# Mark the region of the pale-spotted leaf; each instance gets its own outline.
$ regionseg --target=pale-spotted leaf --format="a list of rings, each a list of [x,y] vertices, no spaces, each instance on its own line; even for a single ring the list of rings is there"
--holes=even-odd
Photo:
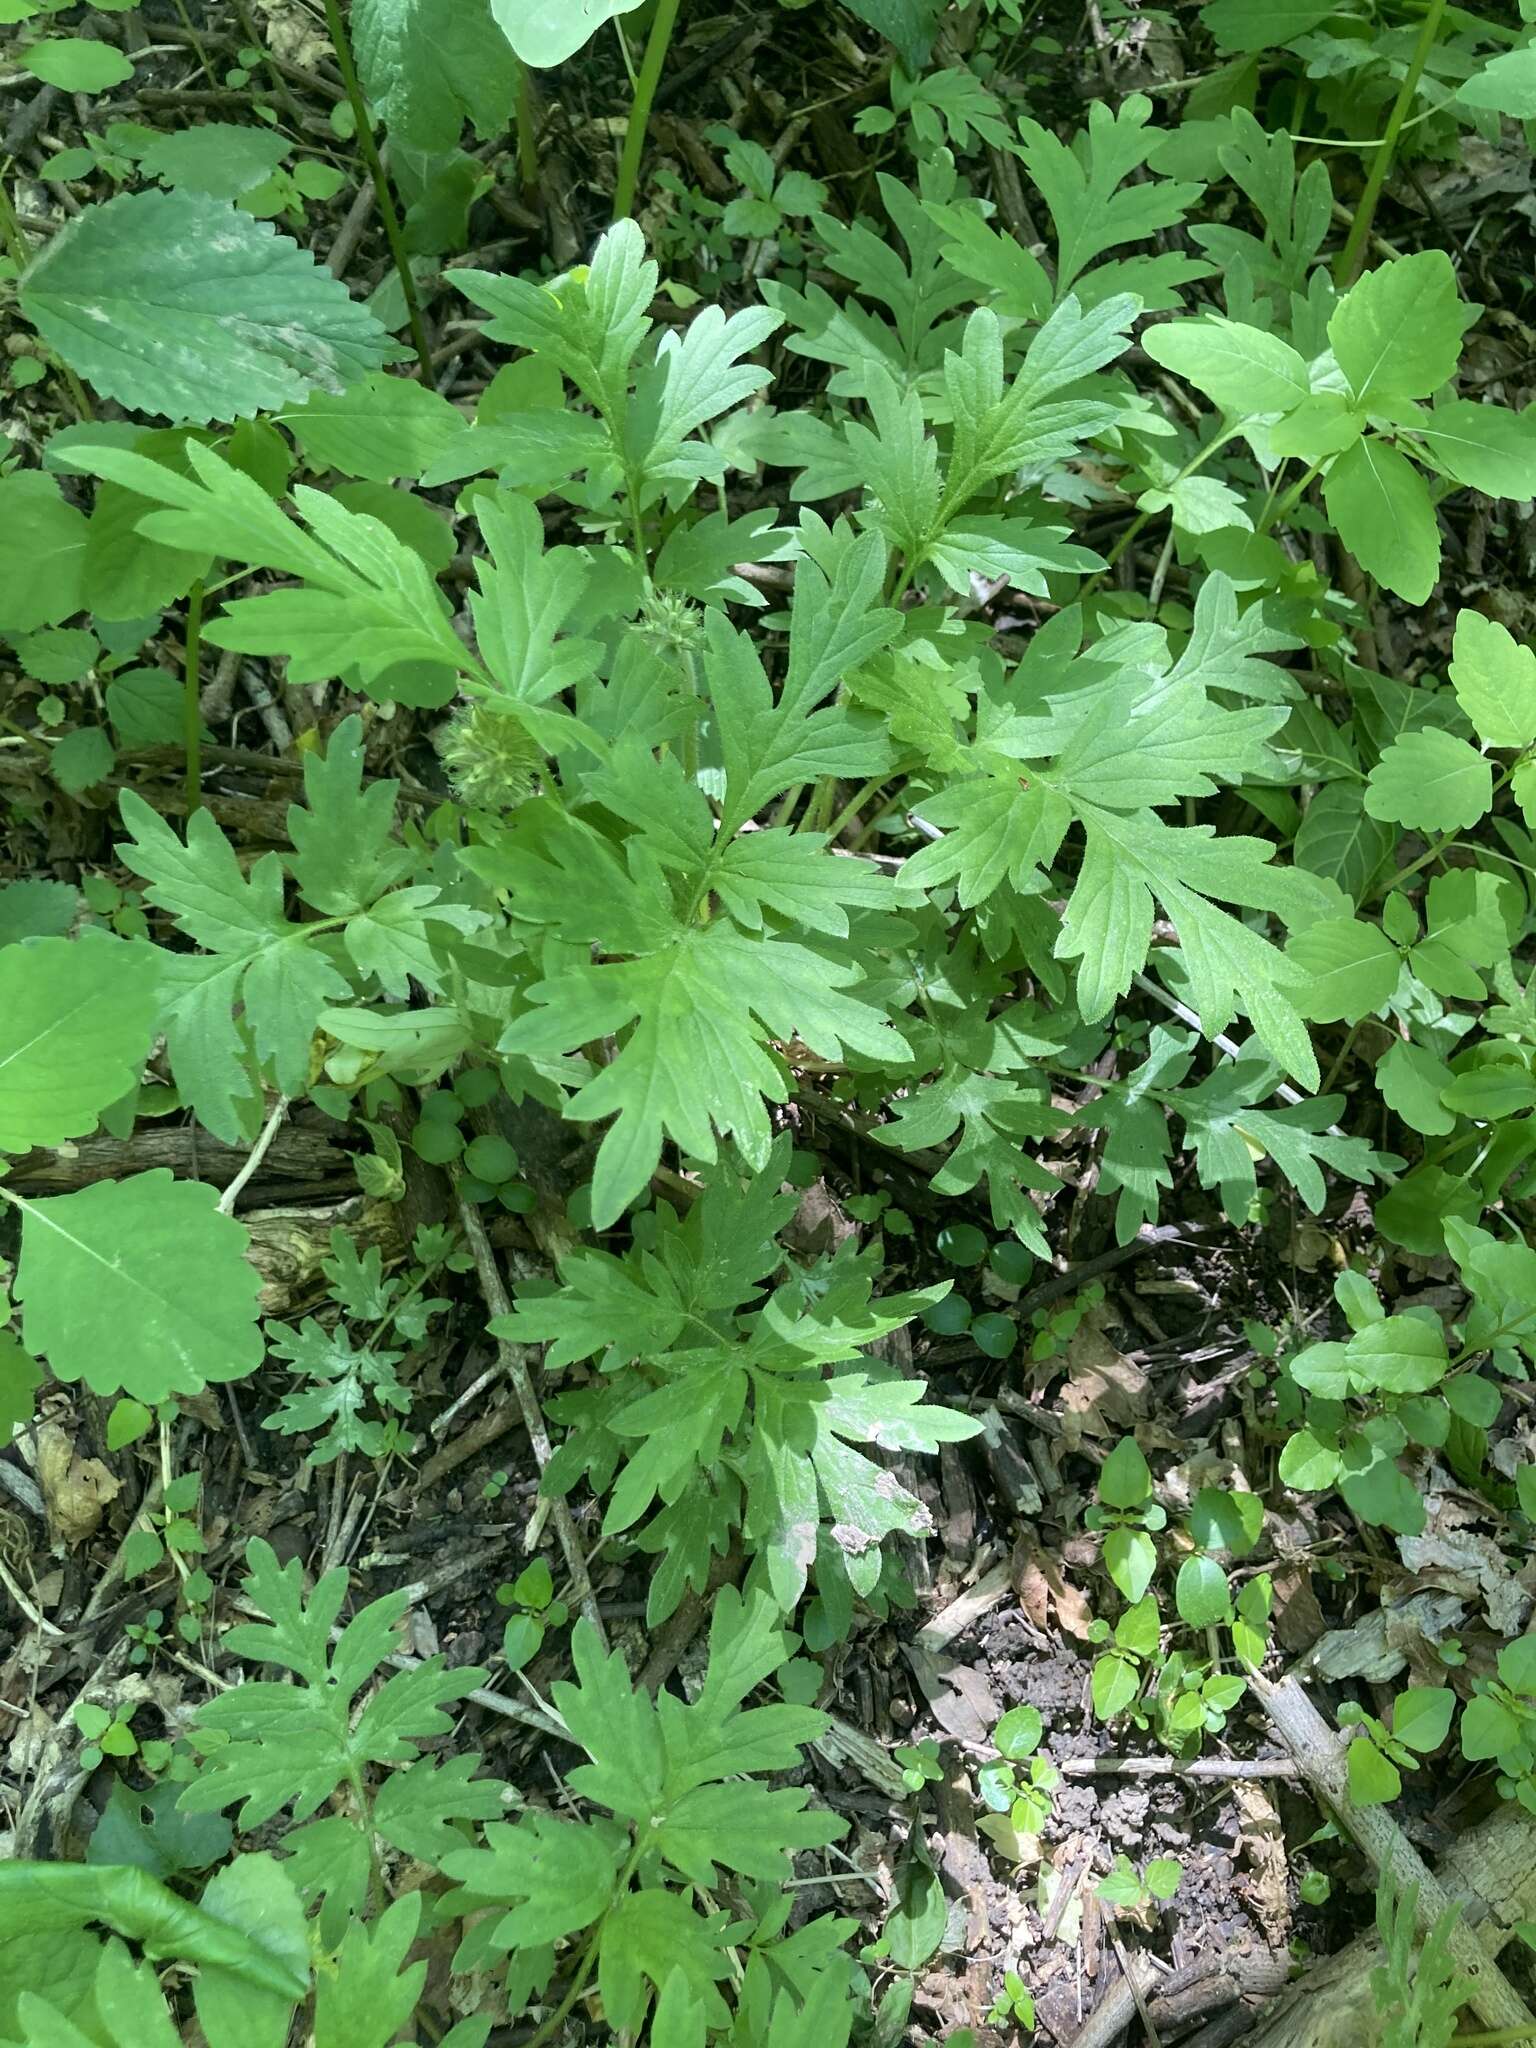
[[[390,359],[396,347],[375,318],[300,245],[228,202],[189,190],[128,192],[76,214],[33,260],[19,287],[22,310],[63,358],[93,389],[133,410],[198,422],[243,418],[302,400],[315,388],[334,390]]]

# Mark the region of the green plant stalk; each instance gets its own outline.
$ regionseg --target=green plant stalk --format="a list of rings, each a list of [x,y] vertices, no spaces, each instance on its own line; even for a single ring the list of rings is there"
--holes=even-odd
[[[516,125],[516,151],[521,189],[525,197],[536,193],[539,185],[535,102],[529,67],[517,58]]]
[[[618,170],[613,207],[613,220],[625,219],[633,212],[649,115],[678,16],[680,0],[659,0],[636,83]]]
[[[1079,594],[1080,599],[1085,598],[1102,585],[1106,576],[1156,515],[1149,511],[1138,512],[1105,558],[1105,567],[1086,580]],[[1246,419],[1218,434],[1186,462],[1171,481],[1170,488],[1197,473],[1226,445],[1240,436],[1248,423]]]
[[[1332,280],[1338,289],[1345,290],[1355,282],[1361,268],[1380,196],[1395,158],[1396,145],[1446,9],[1446,0],[1430,0],[1414,51],[1383,135],[1381,148],[1376,151],[1344,245],[1335,261]]]
[[[188,818],[201,807],[200,776],[201,772],[200,655],[204,591],[203,581],[199,579],[193,583],[188,594],[186,614],[182,714],[184,757],[184,786]]]
[[[185,0],[173,0],[174,9],[190,41],[209,87],[217,89],[219,82],[210,60],[207,49],[191,16]]]
[[[413,346],[418,360],[420,380],[427,389],[435,389],[431,352],[417,291],[404,244],[402,228],[392,189],[373,131],[338,0],[323,0],[327,26],[354,118],[357,143],[367,171],[372,180],[380,219],[405,301]]]

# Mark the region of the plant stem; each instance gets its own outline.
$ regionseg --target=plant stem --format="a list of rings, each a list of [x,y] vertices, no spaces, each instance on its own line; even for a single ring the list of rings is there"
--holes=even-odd
[[[1446,0],[1430,0],[1415,48],[1382,138],[1382,147],[1374,154],[1364,188],[1358,201],[1348,237],[1333,266],[1333,282],[1338,289],[1346,290],[1354,283],[1360,271],[1382,189],[1394,161],[1396,145],[1446,9]]]
[[[182,716],[185,769],[184,784],[188,818],[201,807],[200,772],[201,721],[200,708],[200,653],[204,590],[203,581],[199,579],[193,583],[188,594],[186,616]]]
[[[1140,511],[1135,517],[1105,558],[1105,566],[1085,582],[1078,597],[1085,598],[1098,588],[1129,547],[1156,515],[1149,511]],[[1224,447],[1243,432],[1248,422],[1243,421],[1218,434],[1191,457],[1170,481],[1169,489],[1198,472]]]
[[[1287,518],[1321,470],[1321,463],[1315,463],[1277,500],[1272,497],[1261,514],[1254,528],[1255,534],[1266,534],[1272,526]]]
[[[521,189],[525,198],[537,192],[539,184],[535,101],[529,67],[518,58],[517,64],[516,121],[516,151]]]
[[[217,75],[214,71],[206,48],[194,23],[185,0],[173,0],[174,9],[190,41],[209,87],[217,89],[219,82]]]
[[[635,87],[617,177],[613,209],[614,220],[626,219],[633,211],[648,119],[679,10],[680,0],[659,0]]]
[[[356,69],[338,0],[323,0],[327,26],[354,118],[358,147],[374,186],[376,202],[393,263],[404,296],[413,346],[418,359],[420,380],[427,389],[435,389],[431,354],[415,282],[411,272],[393,192],[373,131],[371,120]]]

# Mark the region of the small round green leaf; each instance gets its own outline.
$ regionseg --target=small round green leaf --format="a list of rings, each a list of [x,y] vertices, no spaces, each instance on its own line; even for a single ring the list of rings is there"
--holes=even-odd
[[[953,1335],[963,1333],[970,1324],[972,1311],[969,1301],[964,1297],[951,1292],[936,1302],[930,1303],[923,1311],[923,1321],[932,1332],[941,1335]]]
[[[1033,1273],[1035,1262],[1034,1254],[1016,1239],[1004,1239],[993,1245],[987,1257],[987,1264],[996,1277],[1007,1285],[1021,1287],[1025,1285]]]
[[[1410,1687],[1398,1696],[1393,1707],[1391,1732],[1395,1739],[1419,1754],[1430,1754],[1441,1746],[1449,1732],[1455,1705],[1455,1694],[1447,1688]]]
[[[510,1143],[499,1135],[489,1134],[475,1137],[464,1150],[464,1163],[468,1171],[482,1181],[498,1185],[512,1178],[518,1170],[518,1155]]]
[[[1011,1709],[1002,1716],[995,1728],[993,1740],[1000,1755],[1010,1761],[1016,1762],[1028,1757],[1038,1748],[1043,1732],[1043,1721],[1038,1709],[1026,1704]]]
[[[1486,1694],[1470,1701],[1463,1711],[1460,1727],[1460,1742],[1463,1756],[1471,1762],[1490,1760],[1510,1749],[1520,1740],[1519,1722],[1501,1703]]]
[[[1362,1735],[1351,1742],[1348,1752],[1348,1780],[1350,1793],[1356,1804],[1363,1806],[1385,1803],[1396,1798],[1402,1790],[1402,1779],[1397,1767],[1379,1751],[1369,1738]]]
[[[976,1318],[971,1326],[971,1335],[978,1349],[988,1358],[1003,1359],[1011,1354],[1017,1343],[1017,1326],[1011,1317],[998,1313],[988,1313]]]
[[[940,1256],[953,1265],[967,1267],[977,1266],[987,1254],[987,1242],[983,1233],[973,1225],[960,1223],[946,1226],[938,1232],[936,1244]]]
[[[440,1117],[432,1118],[423,1117],[416,1125],[411,1136],[412,1147],[420,1158],[430,1164],[445,1165],[459,1158],[465,1143],[463,1134],[456,1124]]]

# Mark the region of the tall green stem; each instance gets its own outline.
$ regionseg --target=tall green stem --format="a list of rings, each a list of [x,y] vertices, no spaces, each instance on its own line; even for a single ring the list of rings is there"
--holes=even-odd
[[[678,15],[680,0],[659,0],[635,88],[616,183],[613,211],[615,221],[627,218],[633,211],[648,119]]]
[[[1430,0],[1415,48],[1384,133],[1380,149],[1375,152],[1347,239],[1335,262],[1332,281],[1342,291],[1353,284],[1361,268],[1378,201],[1394,159],[1397,141],[1446,10],[1446,0]]]
[[[353,115],[358,146],[373,185],[380,219],[404,297],[413,346],[418,359],[420,380],[427,389],[435,388],[430,349],[416,287],[407,256],[400,219],[389,180],[373,134],[371,119],[357,73],[338,0],[323,0],[327,26]]]
[[[521,189],[525,198],[537,192],[539,181],[539,171],[536,128],[537,122],[535,98],[528,65],[517,59],[516,124],[516,149]]]
[[[204,585],[200,579],[192,584],[187,600],[183,694],[184,784],[188,818],[201,806],[200,772],[201,719],[200,710],[200,654]]]

